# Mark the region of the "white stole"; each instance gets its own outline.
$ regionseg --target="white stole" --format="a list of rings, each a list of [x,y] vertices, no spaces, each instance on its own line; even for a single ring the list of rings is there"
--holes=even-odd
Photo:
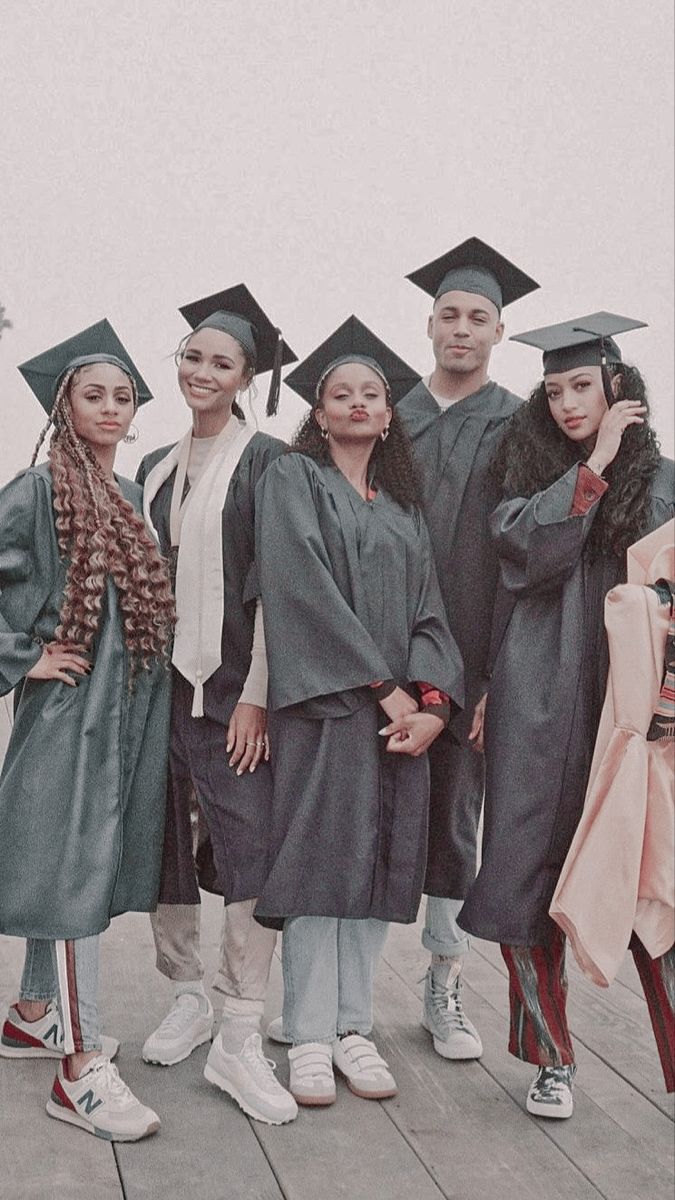
[[[172,660],[175,667],[194,687],[192,717],[203,717],[203,685],[220,666],[224,600],[222,512],[232,475],[246,446],[256,431],[232,416],[215,441],[199,479],[182,503],[192,436],[191,429],[151,471],[145,482],[143,504],[145,520],[155,534],[150,515],[150,506],[159,489],[175,469],[176,474],[172,493],[170,523],[171,545],[178,548],[175,590],[177,621]]]

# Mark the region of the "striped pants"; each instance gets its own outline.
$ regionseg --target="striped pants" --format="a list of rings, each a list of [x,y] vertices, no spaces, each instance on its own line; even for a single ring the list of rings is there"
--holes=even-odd
[[[54,941],[43,939],[28,939],[19,998],[26,1000],[50,1000],[57,997],[63,1028],[65,1054],[71,1054],[96,1050],[101,1048],[101,1034],[97,1000],[98,990],[99,936],[93,936],[67,941]]]
[[[558,1066],[574,1063],[574,1053],[566,1015],[566,1002],[568,987],[565,965],[566,938],[557,926],[547,945],[528,947],[501,945],[501,951],[509,972],[510,1031],[508,1051],[518,1059],[542,1066]],[[653,960],[634,934],[630,946],[640,976],[657,1045],[667,1091],[675,1091],[675,947],[659,958]]]

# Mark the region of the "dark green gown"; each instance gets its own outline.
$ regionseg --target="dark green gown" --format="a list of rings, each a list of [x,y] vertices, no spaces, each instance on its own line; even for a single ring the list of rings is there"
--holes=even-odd
[[[484,789],[483,760],[467,743],[474,707],[487,687],[485,675],[498,574],[496,553],[489,526],[489,516],[500,500],[499,491],[489,472],[489,465],[509,418],[522,401],[492,381],[443,411],[422,381],[396,407],[411,438],[423,484],[424,508],[449,625],[464,661],[466,694],[465,711],[432,746],[429,753],[431,776],[430,830],[425,890],[430,895],[463,898],[476,875],[477,832]]]
[[[603,615],[606,592],[625,579],[625,556],[592,553],[587,541],[599,507],[597,501],[583,516],[570,516],[579,468],[575,466],[549,487],[531,498],[506,498],[493,514],[493,529],[501,567],[501,582],[511,601],[512,612],[494,659],[485,720],[486,788],[482,864],[457,920],[464,929],[480,937],[512,945],[546,945],[555,927],[548,914],[551,898],[581,814],[606,687],[608,651]],[[674,463],[664,458],[651,485],[651,509],[645,534],[671,519],[675,505]]]
[[[67,563],[60,559],[53,513],[51,476],[47,466],[27,469],[0,491],[0,695],[20,684],[15,720],[0,779],[0,932],[21,937],[69,939],[101,933],[114,915],[128,911],[151,911],[157,903],[164,821],[169,718],[169,673],[158,663],[149,671],[139,669],[130,691],[129,667],[115,585],[108,579],[101,620],[92,655],[93,670],[73,688],[58,680],[22,680],[41,655],[41,643],[53,640],[63,596]],[[142,490],[130,480],[118,479],[122,494],[140,511]]]
[[[388,722],[369,685],[390,678],[405,688],[418,681],[434,684],[461,705],[463,698],[461,659],[446,622],[426,528],[418,512],[406,512],[382,490],[370,501],[365,501],[334,466],[321,466],[303,454],[289,453],[269,467],[256,494],[256,558],[263,604],[270,682],[269,730],[274,778],[269,874],[255,913],[265,924],[281,924],[286,916],[319,915],[409,922],[415,920],[424,877],[428,814],[428,758],[389,754],[377,730]]]

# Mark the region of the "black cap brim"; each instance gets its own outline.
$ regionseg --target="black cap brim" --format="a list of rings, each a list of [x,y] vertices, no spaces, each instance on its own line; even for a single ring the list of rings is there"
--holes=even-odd
[[[396,354],[353,314],[327,338],[285,378],[284,382],[310,405],[316,404],[316,389],[319,381],[334,361],[354,355],[360,358],[370,358],[379,365],[389,386],[392,401],[395,405],[420,381],[420,374],[415,371]]]
[[[229,313],[246,321],[253,327],[256,350],[256,372],[263,373],[273,369],[278,339],[278,327],[274,325],[246,286],[242,283],[185,305],[178,309],[193,330],[217,312]],[[297,356],[284,340],[280,365],[284,366],[297,361]]]
[[[46,412],[51,414],[56,392],[56,384],[71,362],[79,358],[90,355],[109,355],[127,365],[136,385],[139,406],[153,399],[150,390],[109,321],[103,319],[20,365],[18,369]]]

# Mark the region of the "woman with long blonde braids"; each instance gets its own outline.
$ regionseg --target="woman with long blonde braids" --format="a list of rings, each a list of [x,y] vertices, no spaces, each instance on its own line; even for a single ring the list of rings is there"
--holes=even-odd
[[[108,322],[104,320],[18,368],[50,416],[30,466],[0,491],[0,695],[16,688],[15,721],[0,780],[0,932],[28,939],[19,1001],[9,1010],[0,1035],[2,1057],[54,1057],[60,1059],[47,1113],[110,1140],[135,1140],[159,1128],[158,1116],[134,1097],[110,1061],[118,1048],[114,1039],[101,1037],[97,1000],[99,935],[117,913],[152,910],[156,905],[163,834],[169,707],[168,659],[175,616],[167,567],[141,518],[141,488],[112,473],[117,446],[128,434],[137,405],[150,398],[147,387]],[[47,464],[35,466],[38,449],[52,427]]]

